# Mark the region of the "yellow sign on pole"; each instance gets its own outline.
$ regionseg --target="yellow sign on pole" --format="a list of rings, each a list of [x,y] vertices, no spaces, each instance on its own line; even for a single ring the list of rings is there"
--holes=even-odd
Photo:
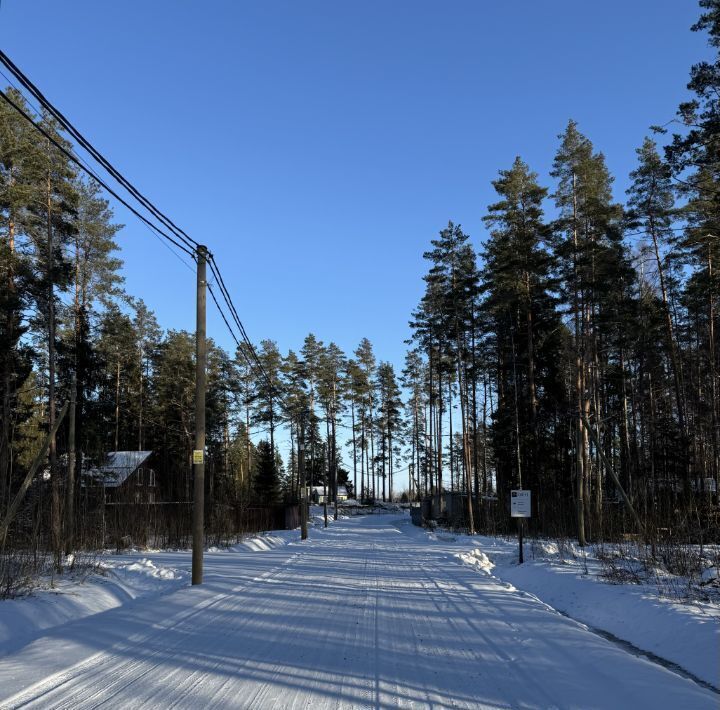
[[[193,450],[193,464],[203,464],[204,462],[204,454],[203,450]]]

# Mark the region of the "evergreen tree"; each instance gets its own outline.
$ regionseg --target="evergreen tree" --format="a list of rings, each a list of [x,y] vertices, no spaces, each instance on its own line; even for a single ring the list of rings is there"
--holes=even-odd
[[[706,374],[695,388],[695,409],[698,415],[695,430],[699,440],[693,446],[699,451],[696,457],[703,479],[713,478],[717,489],[720,484],[720,394],[718,380],[720,369],[720,349],[718,345],[718,301],[720,290],[720,140],[720,0],[699,0],[703,12],[691,29],[696,32],[707,32],[709,46],[715,51],[712,60],[699,62],[691,67],[688,89],[694,93],[694,98],[681,104],[678,110],[678,119],[684,130],[674,135],[671,144],[666,147],[666,154],[679,195],[683,198],[682,214],[686,226],[678,247],[682,250],[684,266],[691,270],[683,297],[695,333],[704,333],[696,358],[699,369]],[[702,442],[710,438],[709,454]]]
[[[402,402],[398,385],[393,366],[387,362],[381,362],[377,369],[375,380],[376,399],[378,408],[378,417],[376,422],[380,452],[382,487],[382,500],[393,500],[393,483],[394,465],[401,433],[402,419]],[[386,498],[386,480],[388,484]]]
[[[476,429],[475,406],[476,378],[477,374],[472,349],[475,329],[478,276],[475,254],[460,226],[449,222],[447,228],[441,231],[438,238],[430,242],[434,248],[423,255],[432,264],[426,277],[426,292],[414,317],[415,338],[428,351],[431,428],[435,424],[435,452],[437,459],[437,479],[434,490],[439,494],[443,487],[443,415],[445,386],[447,390],[447,407],[450,445],[452,440],[454,391],[459,395],[463,452],[461,467],[457,474],[458,482],[462,478],[467,500],[467,514],[470,532],[474,532],[472,501],[473,468],[478,458],[472,453],[470,431]],[[449,457],[451,489],[456,478],[454,460]],[[437,402],[437,416],[433,412],[434,397]]]
[[[548,190],[538,184],[536,175],[518,156],[510,170],[500,171],[500,177],[492,183],[501,200],[489,206],[485,221],[491,231],[484,252],[484,290],[486,297],[483,307],[489,320],[487,325],[493,333],[498,389],[498,404],[492,429],[492,446],[497,455],[497,485],[503,501],[509,500],[509,488],[532,488],[541,509],[545,490],[558,491],[558,482],[548,480],[547,464],[551,461],[554,436],[553,423],[558,411],[564,408],[561,340],[556,335],[561,328],[552,295],[555,285],[551,276],[552,260],[545,246],[549,232],[543,220],[543,202]]]
[[[630,228],[642,230],[643,234],[650,238],[659,282],[665,325],[666,347],[673,376],[678,417],[680,429],[685,432],[685,399],[682,382],[682,366],[680,362],[670,304],[669,288],[673,281],[668,282],[666,250],[675,241],[673,231],[674,199],[670,168],[660,157],[655,142],[646,138],[641,148],[637,150],[639,165],[630,175],[633,182],[628,191],[628,219]]]
[[[337,520],[338,453],[337,446],[337,421],[342,411],[342,402],[343,373],[345,366],[345,358],[343,353],[337,345],[331,342],[326,348],[322,348],[318,360],[318,376],[317,391],[320,404],[323,410],[326,427],[326,438],[329,457],[328,466],[331,491],[331,500],[336,504],[334,516]]]
[[[157,349],[153,357],[154,393],[151,416],[154,425],[148,448],[158,448],[161,453],[158,464],[171,500],[190,500],[190,478],[194,431],[195,365],[195,339],[189,332],[170,330]]]
[[[410,494],[412,499],[429,493],[427,461],[425,450],[425,441],[424,432],[426,427],[425,408],[425,398],[427,369],[418,351],[410,350],[406,356],[401,382],[409,396],[406,402],[405,420],[409,423],[409,437],[410,445],[409,472]]]
[[[633,277],[621,236],[622,209],[612,200],[611,179],[602,153],[595,153],[591,142],[579,132],[575,121],[569,121],[554,161],[552,175],[559,181],[554,197],[560,216],[556,223],[556,252],[559,262],[563,294],[569,303],[573,324],[573,386],[575,402],[575,492],[579,543],[585,545],[591,503],[595,520],[601,519],[604,482],[599,461],[593,461],[588,430],[590,419],[603,420],[606,414],[602,396],[602,371],[609,368],[611,358],[617,358],[614,367],[622,360],[623,334],[618,313],[626,308]]]
[[[360,467],[360,498],[375,499],[376,495],[374,457],[375,457],[373,432],[374,428],[374,396],[372,384],[376,365],[376,361],[372,345],[367,338],[363,338],[354,353],[357,366],[353,385],[358,405],[358,413],[360,433],[359,443]]]
[[[58,293],[68,290],[70,282],[70,265],[67,255],[67,249],[77,229],[75,222],[78,200],[74,173],[67,157],[48,140],[43,138],[39,142],[40,149],[33,152],[31,170],[36,188],[34,198],[28,204],[28,236],[34,253],[37,272],[36,280],[34,329],[46,347],[48,422],[49,429],[53,430],[57,412],[57,313],[59,309]],[[50,437],[49,456],[52,498],[51,511],[52,544],[56,565],[59,570],[62,544],[62,526],[60,500],[61,475],[57,463],[57,444],[55,435]],[[44,130],[60,144],[68,145],[60,135],[56,122],[44,112],[40,122]]]
[[[17,417],[26,410],[19,406],[19,393],[32,369],[32,350],[24,337],[29,330],[23,318],[23,313],[31,304],[33,296],[40,291],[27,247],[32,221],[30,205],[41,197],[34,167],[40,160],[37,137],[14,109],[3,101],[0,111],[0,507],[4,509],[14,483],[13,429],[23,421]],[[29,109],[18,92],[7,88],[8,96],[28,114]]]
[[[282,386],[281,373],[282,357],[275,342],[268,340],[262,340],[257,355],[262,369],[253,366],[255,381],[253,397],[254,407],[254,424],[259,424],[266,428],[269,434],[270,446],[273,451],[275,447],[275,431],[281,419],[282,396]]]
[[[254,494],[258,503],[262,505],[273,505],[279,502],[280,498],[280,481],[276,456],[276,452],[272,449],[268,440],[261,440],[257,446],[254,483]]]

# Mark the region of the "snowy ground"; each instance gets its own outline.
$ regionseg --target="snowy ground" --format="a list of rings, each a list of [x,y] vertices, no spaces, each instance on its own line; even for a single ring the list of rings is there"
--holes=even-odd
[[[258,538],[230,550],[207,552],[203,586],[188,587],[189,553],[136,553],[101,558],[108,572],[100,582],[60,586],[57,591],[0,604],[0,707],[74,708],[203,707],[275,708],[438,707],[499,708],[718,708],[720,695],[603,637],[548,606],[547,596],[554,591],[559,608],[575,595],[578,603],[562,610],[572,615],[598,607],[633,626],[641,612],[657,601],[607,596],[605,590],[625,589],[584,579],[577,571],[555,571],[552,562],[532,562],[520,568],[512,563],[513,544],[491,539],[472,539],[415,529],[403,513],[354,517],[311,531],[311,539],[300,543],[297,531]],[[717,617],[704,620],[710,635],[704,637],[699,615],[688,612],[686,627],[674,626],[674,606],[658,602],[657,625],[672,625],[673,644],[688,651],[698,644],[707,652],[710,677],[718,670]]]
[[[524,565],[518,565],[518,543],[497,538],[476,538],[470,543],[465,535],[456,540],[462,547],[474,545],[474,549],[459,553],[460,558],[518,589],[535,596],[556,610],[586,624],[593,629],[609,634],[678,667],[720,690],[720,605],[699,602],[682,602],[663,596],[654,584],[612,584],[603,578],[604,567],[591,548],[584,550],[571,546],[568,554],[559,554],[555,543],[539,543],[534,550],[526,541]]]

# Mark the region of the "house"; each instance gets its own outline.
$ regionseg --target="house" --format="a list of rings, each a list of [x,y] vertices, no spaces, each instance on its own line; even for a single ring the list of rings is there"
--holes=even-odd
[[[85,483],[88,487],[98,487],[104,489],[107,499],[115,502],[136,503],[155,503],[157,491],[155,471],[148,463],[153,451],[117,451],[108,453],[104,462],[98,467],[87,471]]]
[[[325,504],[325,486],[312,486],[310,489],[310,500],[314,503],[321,504]],[[338,503],[342,503],[348,499],[348,494],[345,486],[338,486],[337,491],[337,497]],[[327,488],[327,502],[329,503],[333,501],[332,494],[332,490],[329,485]]]

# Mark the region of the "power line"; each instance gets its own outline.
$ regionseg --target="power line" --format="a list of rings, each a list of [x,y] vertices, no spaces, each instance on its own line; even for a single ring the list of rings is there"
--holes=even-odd
[[[40,90],[14,63],[4,52],[0,49],[0,61],[41,105],[120,185],[175,237],[172,237],[150,221],[111,188],[97,174],[83,159],[64,146],[2,91],[0,95],[9,104],[76,165],[93,179],[143,222],[151,231],[154,236],[161,236],[193,258],[196,258],[195,251],[199,244],[160,210],[111,164],[85,137],[45,96]],[[250,361],[245,350],[241,348],[249,364],[260,372],[272,390],[277,391],[261,362],[253,344],[249,338],[222,277],[219,268],[212,254],[208,253],[207,258],[218,287],[233,320],[254,362]],[[212,298],[229,332],[239,348],[240,343],[211,287],[210,289]],[[19,88],[2,72],[3,76],[22,94]],[[168,247],[187,267],[191,268],[182,258]]]
[[[112,189],[91,169],[86,166],[69,150],[39,124],[34,121],[31,117],[27,115],[23,109],[10,99],[4,91],[0,90],[0,96],[13,108],[70,160],[93,179],[141,220],[149,227],[179,248],[187,254],[194,258],[194,252],[168,235],[152,223]]]
[[[208,263],[219,287],[224,300],[238,329],[243,340],[247,346],[254,360],[254,364],[263,376],[272,392],[279,395],[279,391],[270,378],[261,361],[253,344],[249,338],[236,309],[213,255],[209,255]],[[250,362],[243,348],[240,348],[249,365],[254,366]]]
[[[187,268],[194,273],[194,270],[187,261],[180,256],[175,250],[159,237],[157,233],[144,224],[145,227],[154,238]],[[83,165],[87,173],[92,174],[92,179],[99,182],[97,177],[88,163],[82,156],[78,156],[71,148],[70,150],[73,154]],[[22,91],[12,79],[5,72],[0,69],[0,75],[22,96]],[[41,111],[36,104],[24,97],[30,107],[39,115]]]
[[[233,339],[236,343],[239,348],[240,343],[234,333],[223,311],[218,302],[213,289],[209,283],[208,285],[208,289],[215,304]]]
[[[33,83],[12,61],[4,52],[0,49],[0,60],[6,67],[18,80],[40,103],[76,140],[98,162],[134,197],[147,209],[167,228],[174,233],[176,237],[192,249],[198,247],[199,243],[190,237],[148,199],[105,158],[44,95]]]

